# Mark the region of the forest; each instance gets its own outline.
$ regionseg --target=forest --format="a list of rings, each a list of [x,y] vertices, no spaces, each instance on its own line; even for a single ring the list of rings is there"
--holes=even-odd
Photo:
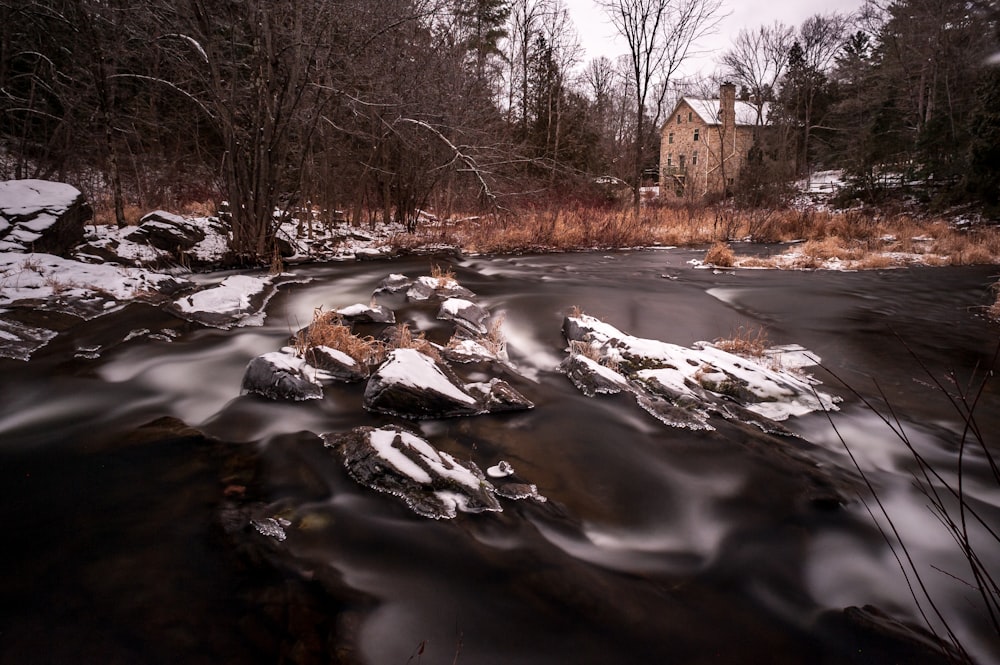
[[[305,206],[328,219],[361,225],[393,220],[415,230],[424,209],[443,217],[475,213],[508,216],[539,206],[606,205],[608,180],[628,183],[638,219],[640,184],[655,184],[660,125],[680,96],[716,96],[720,81],[733,81],[742,100],[768,108],[769,160],[742,174],[730,203],[746,207],[783,205],[789,183],[816,170],[842,169],[847,183],[842,200],[874,205],[903,196],[930,211],[967,207],[994,218],[1000,208],[1000,3],[995,0],[869,0],[857,14],[818,14],[800,25],[745,26],[716,60],[719,68],[711,80],[686,80],[677,73],[726,10],[720,0],[605,0],[603,9],[630,49],[617,60],[601,57],[587,61],[564,0],[97,0],[0,0],[0,178],[48,178],[76,184],[95,204],[99,220],[124,226],[154,206],[178,210],[227,202],[232,216],[232,249],[248,262],[266,261],[273,253],[277,225]]]

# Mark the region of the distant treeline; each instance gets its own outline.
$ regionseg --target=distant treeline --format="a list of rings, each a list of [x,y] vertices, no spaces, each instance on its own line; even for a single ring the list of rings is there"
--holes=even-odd
[[[678,95],[718,90],[718,80],[694,83],[667,80],[677,69],[651,74],[651,95],[637,95],[628,57],[581,62],[582,51],[563,0],[0,0],[0,177],[43,177],[70,181],[109,201],[107,216],[124,225],[130,207],[177,206],[187,202],[226,198],[234,221],[233,249],[249,260],[266,259],[274,249],[274,217],[306,205],[356,222],[387,219],[415,227],[420,209],[507,212],[536,201],[601,195],[594,176],[610,175],[632,183],[636,163],[655,174],[659,124]],[[794,28],[777,25],[745,29],[721,60],[719,78],[736,81],[745,100],[771,104],[770,121],[778,127],[766,146],[781,180],[817,167],[847,169],[857,193],[872,200],[884,195],[889,182],[915,183],[928,201],[945,204],[972,200],[997,207],[1000,188],[1000,69],[984,64],[997,46],[998,0],[872,0],[858,16],[823,15]],[[660,5],[698,5],[708,0],[658,0]],[[746,188],[759,186],[761,178],[743,178]],[[609,10],[636,2],[608,0]],[[645,98],[643,114],[636,114],[636,98]]]

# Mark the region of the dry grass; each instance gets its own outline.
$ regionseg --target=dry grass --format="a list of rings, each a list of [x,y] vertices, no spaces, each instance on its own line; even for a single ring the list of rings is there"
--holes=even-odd
[[[447,287],[457,284],[456,276],[452,268],[450,267],[443,269],[437,264],[433,264],[431,267],[430,276],[435,279],[440,287]]]
[[[343,352],[362,365],[380,362],[384,359],[386,352],[385,345],[371,337],[362,338],[353,334],[349,326],[344,325],[341,317],[334,312],[324,312],[320,309],[315,309],[312,321],[308,327],[296,334],[292,344],[300,357],[304,357],[314,348],[322,346],[333,348]]]
[[[1000,321],[1000,284],[993,285],[996,295],[994,301],[987,309],[987,315],[992,319],[996,321]]]
[[[920,219],[904,214],[888,215],[873,211],[851,210],[846,212],[786,209],[758,211],[688,202],[673,205],[651,204],[643,207],[637,219],[629,207],[537,206],[512,215],[475,218],[447,225],[447,238],[470,252],[495,253],[526,251],[565,251],[599,248],[609,249],[648,246],[686,246],[727,242],[736,238],[768,242],[806,241],[794,249],[804,258],[790,267],[821,267],[824,261],[836,259],[858,269],[887,267],[918,262],[941,264],[1000,263],[1000,232],[987,228],[972,232],[958,230],[942,219]],[[410,242],[432,242],[441,232],[441,226],[428,227],[426,235],[410,238]],[[736,256],[731,265],[747,266],[747,259]],[[709,262],[723,267],[727,262],[705,258]],[[915,262],[913,254],[926,258]],[[757,260],[756,265],[769,265]],[[891,259],[880,255],[893,254]]]
[[[113,199],[107,198],[94,201],[91,205],[93,212],[93,219],[91,223],[95,225],[105,225],[112,226],[116,225],[116,220]],[[130,204],[125,204],[123,212],[127,226],[132,226],[137,225],[142,216],[148,212],[136,205]]]
[[[585,357],[598,364],[608,368],[616,372],[621,372],[620,364],[617,358],[602,355],[600,349],[586,342],[574,340],[569,342],[569,350],[571,355],[580,355]]]
[[[423,332],[414,335],[408,324],[403,323],[392,327],[388,332],[388,340],[387,344],[389,349],[414,349],[427,356],[439,361],[441,358],[439,351],[431,342],[427,340]]]
[[[735,255],[729,244],[722,242],[717,242],[707,251],[704,262],[717,267],[732,267],[735,263]]]
[[[733,354],[751,358],[762,358],[770,345],[767,332],[763,326],[742,325],[730,333],[730,337],[715,339],[714,344],[719,348]]]
[[[474,341],[481,345],[486,351],[495,357],[500,357],[504,355],[506,350],[506,339],[502,331],[502,325],[505,317],[502,314],[493,320],[486,334],[476,338]],[[456,349],[469,338],[455,334],[447,342],[446,347],[450,349]]]
[[[486,334],[479,342],[494,355],[500,355],[504,353],[506,348],[506,339],[502,329],[503,323],[505,319],[505,315],[501,313],[492,321]]]

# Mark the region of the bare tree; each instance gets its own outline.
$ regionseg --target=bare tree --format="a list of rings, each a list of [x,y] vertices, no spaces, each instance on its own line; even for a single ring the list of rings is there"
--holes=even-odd
[[[657,114],[654,120],[656,124],[669,81],[690,53],[694,43],[717,27],[722,0],[603,0],[603,6],[613,25],[629,45],[629,72],[634,92],[635,132],[632,176],[633,182],[633,208],[637,218],[639,213],[642,174],[646,152],[645,140],[648,104],[654,101]],[[658,90],[658,99],[650,100],[653,90]]]
[[[772,26],[761,26],[755,30],[741,29],[731,49],[722,56],[722,64],[730,80],[744,89],[749,94],[749,101],[756,109],[756,124],[764,124],[763,110],[765,103],[771,101],[776,92],[776,85],[788,63],[788,52],[794,40],[794,29],[779,22],[775,22]]]

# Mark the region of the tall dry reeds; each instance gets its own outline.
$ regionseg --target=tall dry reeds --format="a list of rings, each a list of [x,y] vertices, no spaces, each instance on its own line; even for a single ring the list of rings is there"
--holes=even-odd
[[[668,203],[649,202],[636,217],[632,209],[620,206],[575,204],[536,205],[511,213],[468,218],[461,221],[439,222],[393,241],[400,247],[441,244],[457,245],[469,252],[488,253],[630,248],[646,246],[691,246],[743,240],[770,243],[805,241],[794,248],[796,261],[770,262],[773,267],[820,267],[832,259],[851,263],[850,268],[865,269],[922,263],[930,265],[964,265],[1000,262],[1000,232],[992,228],[960,229],[942,219],[923,219],[904,213],[887,214],[877,211],[860,209],[844,211],[784,208],[740,209],[725,202],[713,205],[687,200]],[[769,265],[765,260],[736,257],[735,265]]]

